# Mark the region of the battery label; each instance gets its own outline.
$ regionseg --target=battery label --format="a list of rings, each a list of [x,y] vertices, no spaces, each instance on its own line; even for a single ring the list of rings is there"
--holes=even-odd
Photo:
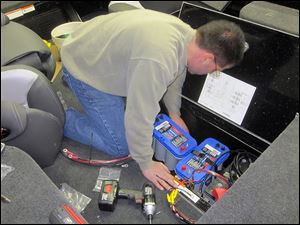
[[[183,136],[181,136],[181,135],[176,137],[172,140],[172,144],[177,148],[178,147],[186,141],[187,141],[187,138]]]
[[[167,130],[171,127],[170,123],[168,121],[164,121],[164,122],[155,127],[155,129],[159,131],[161,133],[165,132]]]
[[[217,150],[211,146],[207,144],[206,144],[203,149],[203,153],[204,152],[214,157],[218,157],[216,156],[220,155],[220,151]]]
[[[191,158],[187,163],[188,167],[189,166],[195,170],[196,170],[202,167],[203,165],[201,162],[193,158]]]
[[[187,141],[187,138],[182,135],[178,134],[179,131],[173,127],[172,126],[168,121],[164,121],[164,122],[154,128],[157,130],[165,137],[169,140],[171,140],[171,142],[176,148],[183,144],[183,143]]]

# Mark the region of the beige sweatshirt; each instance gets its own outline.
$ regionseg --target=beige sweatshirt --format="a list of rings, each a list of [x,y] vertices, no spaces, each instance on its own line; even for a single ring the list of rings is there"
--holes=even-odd
[[[126,136],[131,156],[136,160],[142,170],[149,168],[151,164],[153,154],[152,143],[153,125],[156,115],[160,112],[159,101],[163,98],[169,113],[180,113],[181,100],[179,96],[186,75],[187,55],[187,44],[192,40],[195,30],[174,16],[154,11],[141,9],[115,13],[99,16],[82,24],[79,28],[66,39],[61,50],[62,61],[65,66],[74,77],[106,93],[127,97],[125,116],[125,124]]]

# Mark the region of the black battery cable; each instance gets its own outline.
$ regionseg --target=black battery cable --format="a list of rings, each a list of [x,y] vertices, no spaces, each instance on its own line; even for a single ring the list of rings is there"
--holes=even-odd
[[[234,182],[236,180],[249,168],[250,164],[254,162],[258,157],[252,153],[245,151],[247,150],[242,149],[238,149],[233,152],[237,153],[229,167],[230,178],[231,182]]]

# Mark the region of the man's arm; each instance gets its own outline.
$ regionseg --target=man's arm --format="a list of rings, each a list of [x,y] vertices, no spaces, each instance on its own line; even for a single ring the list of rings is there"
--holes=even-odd
[[[165,68],[160,63],[150,60],[137,59],[130,61],[128,73],[130,73],[130,78],[127,82],[127,88],[128,92],[127,97],[127,101],[125,115],[125,125],[127,142],[128,144],[130,153],[133,158],[139,165],[145,177],[155,184],[158,189],[168,189],[172,186],[176,186],[170,173],[166,166],[159,162],[152,161],[153,153],[152,145],[153,125],[156,117],[160,110],[159,102],[166,90],[171,77]]]
[[[177,124],[187,132],[189,133],[188,127],[187,127],[185,123],[180,116],[181,115],[180,111],[181,105],[181,96],[180,96],[182,89],[182,87],[186,77],[186,70],[184,70],[184,72],[177,77],[177,78],[168,88],[166,94],[165,94],[163,99],[165,105],[168,110],[170,118]]]

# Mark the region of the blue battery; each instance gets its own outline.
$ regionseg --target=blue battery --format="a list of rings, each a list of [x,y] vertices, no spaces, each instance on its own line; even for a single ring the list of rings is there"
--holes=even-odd
[[[196,170],[200,168],[208,170],[214,170],[218,167],[229,157],[230,153],[230,149],[225,145],[221,143],[217,140],[213,138],[207,138],[199,145],[188,155],[185,158],[178,162],[175,168],[175,171],[178,176],[183,179],[188,179],[194,182],[196,192],[197,191],[201,191],[200,189],[205,186],[208,186],[211,180],[212,180],[212,176],[206,173],[201,171]]]
[[[179,160],[187,156],[197,145],[196,140],[192,137],[166,115],[164,114],[159,114],[156,118],[154,125],[153,136],[153,148],[155,152],[155,158],[158,160],[163,161],[170,170],[174,170],[176,165]]]

